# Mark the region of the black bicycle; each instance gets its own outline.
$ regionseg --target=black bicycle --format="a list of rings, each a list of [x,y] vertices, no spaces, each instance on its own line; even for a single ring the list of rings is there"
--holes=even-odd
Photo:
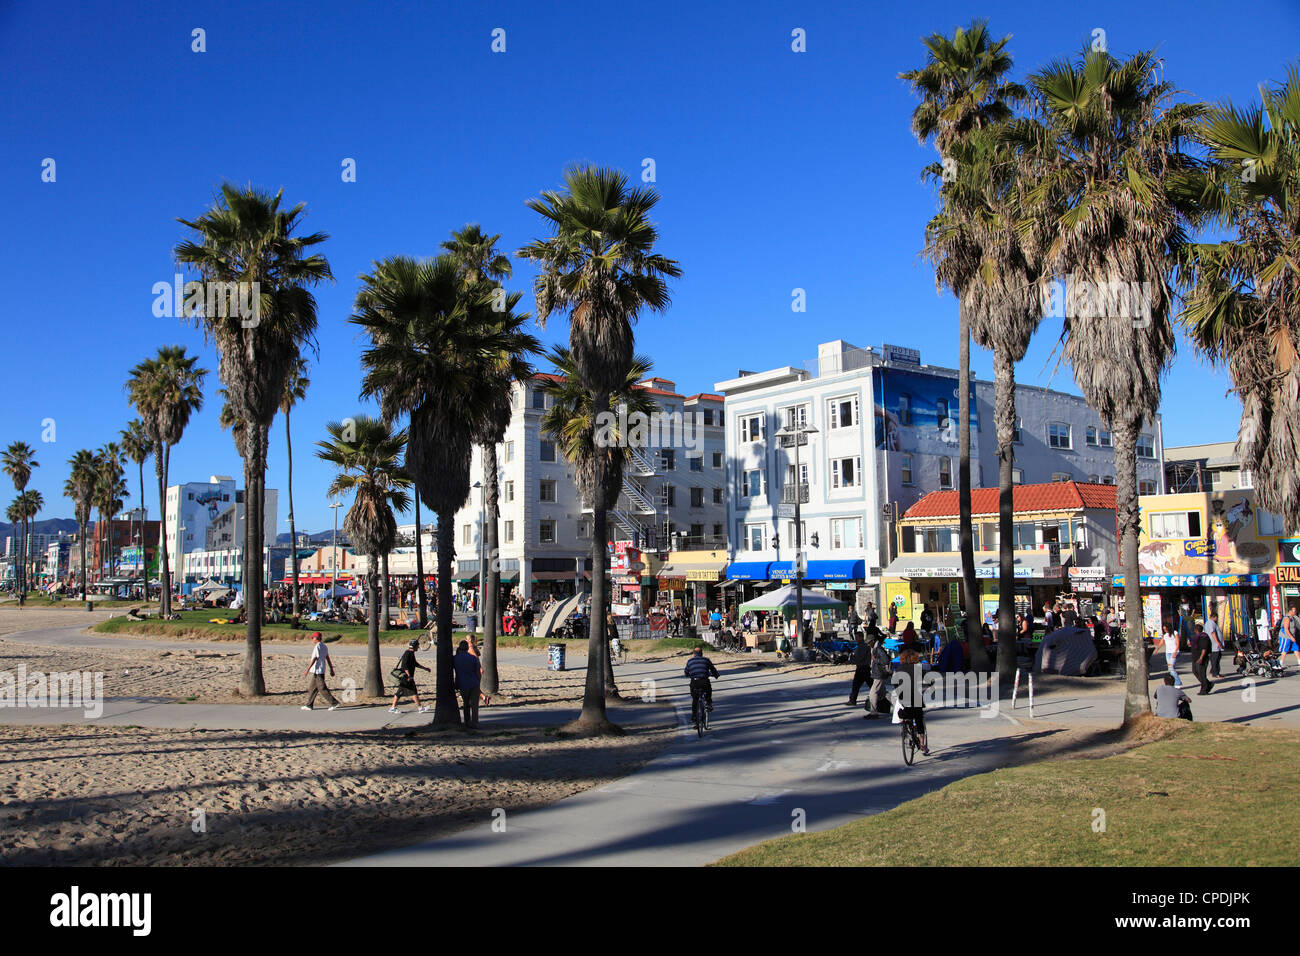
[[[902,748],[905,764],[909,766],[913,764],[916,752],[921,746],[915,717],[906,717],[901,719],[901,732]]]
[[[699,738],[703,737],[704,731],[708,728],[709,718],[709,709],[705,700],[703,687],[693,695],[693,705],[692,722]]]

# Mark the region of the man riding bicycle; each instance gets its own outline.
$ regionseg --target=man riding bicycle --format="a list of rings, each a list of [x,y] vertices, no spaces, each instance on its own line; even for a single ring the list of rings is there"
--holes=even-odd
[[[923,755],[930,756],[924,716],[923,681],[923,666],[918,652],[905,647],[900,654],[900,666],[893,676],[893,681],[900,705],[899,718],[903,721],[911,721],[915,729]]]
[[[713,709],[710,677],[720,677],[719,673],[712,661],[703,655],[703,647],[697,646],[692,657],[688,659],[684,672],[690,680],[690,688],[692,700],[693,715],[702,695],[707,711],[711,713]]]

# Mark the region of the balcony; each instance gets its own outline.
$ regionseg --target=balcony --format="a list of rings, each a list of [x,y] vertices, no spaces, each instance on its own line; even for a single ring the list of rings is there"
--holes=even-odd
[[[727,540],[725,536],[706,535],[702,536],[691,536],[679,534],[674,534],[671,540],[674,550],[681,551],[715,551],[727,549]]]
[[[809,502],[809,486],[806,482],[798,485],[792,484],[787,484],[782,487],[781,504],[792,504],[796,503],[796,491],[798,494],[798,503],[805,504]]]

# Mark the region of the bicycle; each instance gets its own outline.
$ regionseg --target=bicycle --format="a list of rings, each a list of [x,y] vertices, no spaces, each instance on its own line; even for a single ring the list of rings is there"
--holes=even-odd
[[[909,717],[901,719],[901,735],[903,755],[905,764],[909,766],[913,764],[916,752],[920,747],[919,735],[916,727],[915,718]]]
[[[622,639],[615,639],[610,641],[610,652],[611,664],[615,663],[622,664],[626,663],[628,652],[627,643]]]
[[[419,639],[419,649],[427,652],[436,641],[436,636],[431,629],[425,629],[422,633]]]
[[[704,698],[704,692],[702,687],[698,693],[693,694],[693,703],[692,722],[697,732],[697,737],[702,738],[709,722],[709,709]]]

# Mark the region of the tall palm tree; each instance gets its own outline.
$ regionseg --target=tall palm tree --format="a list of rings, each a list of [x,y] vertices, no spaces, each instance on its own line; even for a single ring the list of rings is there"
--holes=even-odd
[[[6,519],[18,533],[18,545],[21,550],[23,540],[22,531],[25,520],[25,508],[20,493],[8,506],[5,513]],[[25,562],[20,549],[18,556],[19,560],[15,572],[15,584],[18,588],[19,608],[23,606],[24,597],[21,585]]]
[[[612,491],[613,500],[617,499],[627,448],[633,436],[620,433],[616,424],[611,430],[612,441],[597,441],[597,424],[593,394],[580,384],[576,364],[569,349],[557,346],[548,356],[558,377],[544,381],[541,388],[552,396],[552,404],[542,417],[540,428],[552,436],[564,456],[573,466],[579,490],[585,504],[590,507],[599,496],[595,483],[599,472],[608,480],[617,475],[619,485]],[[615,415],[615,422],[624,421],[632,425],[659,410],[659,405],[638,383],[650,376],[653,361],[646,355],[636,355],[624,381],[609,397],[611,409],[618,411],[626,409],[626,417]],[[606,662],[603,666],[603,685],[607,699],[619,697],[612,667]],[[593,617],[589,637],[608,638],[601,618],[599,622]],[[597,463],[597,456],[605,458],[603,470]]]
[[[437,513],[438,578],[435,724],[460,722],[452,685],[452,633],[451,568],[454,555],[454,515],[468,500],[472,443],[483,431],[482,420],[496,400],[502,378],[524,379],[532,372],[524,357],[538,350],[535,338],[522,331],[528,313],[514,313],[520,294],[510,293],[501,304],[484,286],[466,287],[452,258],[443,256],[428,261],[396,256],[373,264],[372,271],[363,276],[351,321],[365,329],[372,343],[362,355],[362,397],[378,397],[384,419],[391,422],[405,415],[410,421],[406,461],[419,495]],[[511,357],[502,373],[502,355]]]
[[[539,264],[534,290],[541,323],[555,312],[569,312],[570,348],[580,384],[591,391],[595,416],[610,410],[610,394],[623,385],[634,361],[634,335],[632,326],[644,309],[663,313],[671,302],[666,279],[681,275],[678,263],[653,251],[659,233],[649,217],[660,196],[650,187],[629,189],[626,176],[617,170],[575,165],[564,172],[564,191],[547,190],[526,204],[543,218],[553,235],[528,244],[516,254]],[[608,511],[615,504],[621,483],[621,461],[605,455],[595,455],[590,485],[594,520],[591,619],[593,627],[602,627],[607,611]],[[618,732],[606,716],[603,674],[608,664],[604,640],[589,641],[588,666],[582,711],[572,730],[585,733]]]
[[[479,568],[479,577],[484,633],[482,648],[482,687],[488,695],[497,694],[499,687],[496,644],[499,618],[500,564],[495,558],[499,551],[499,490],[497,445],[502,442],[512,417],[512,383],[507,379],[501,383],[492,406],[486,410],[482,430],[475,438],[480,447],[484,489],[483,553],[487,556],[486,567]],[[464,283],[471,288],[484,283],[497,283],[513,274],[509,258],[495,249],[500,235],[486,236],[478,224],[469,224],[459,231],[453,231],[451,239],[443,242],[442,247],[455,262]],[[510,356],[501,356],[507,366]],[[520,581],[521,591],[529,585]]]
[[[44,500],[42,494],[36,489],[27,489],[20,494],[16,501],[25,526],[30,528],[32,522],[44,507]],[[25,551],[22,558],[24,581],[28,581],[32,563],[32,556]]]
[[[298,547],[293,508],[292,475],[292,450],[290,420],[290,413],[293,406],[304,398],[311,381],[307,376],[307,364],[305,359],[300,356],[295,359],[286,382],[285,392],[279,407],[285,418],[285,425],[288,477],[288,519],[291,537],[292,613],[295,626],[298,622],[300,614],[299,589],[299,570]]]
[[[420,506],[420,499],[418,490],[414,490],[412,494],[414,508],[415,528],[414,540],[416,551],[416,573],[417,579],[416,586],[418,609],[418,620],[421,630],[427,626],[427,596],[423,557],[422,533]]]
[[[40,466],[34,457],[34,449],[25,442],[18,441],[10,444],[0,458],[0,467],[13,483],[17,492],[21,495],[30,479],[33,468]],[[26,558],[28,530],[25,518],[14,525],[18,535],[19,553],[22,557],[15,582],[18,589],[18,599],[20,608],[25,603],[26,581]]]
[[[102,569],[107,577],[112,577],[114,572],[113,521],[123,505],[123,499],[128,489],[124,477],[124,454],[117,443],[109,442],[96,451],[96,481],[94,497],[95,505],[99,511],[103,530],[103,551],[97,561],[97,568]]]
[[[1244,405],[1236,452],[1243,466],[1250,469],[1261,505],[1282,517],[1288,528],[1300,527],[1300,112],[1300,64],[1292,64],[1283,83],[1260,91],[1262,102],[1241,112],[1229,102],[1215,105],[1206,114],[1197,131],[1211,153],[1200,202],[1205,213],[1232,234],[1220,241],[1188,245],[1181,277],[1188,294],[1180,318],[1198,349],[1215,363],[1225,366]]]
[[[153,444],[141,420],[134,418],[121,433],[121,447],[127,458],[137,465],[139,476],[140,502],[140,528],[138,536],[132,535],[132,541],[139,540],[141,552],[141,567],[144,574],[144,533],[147,515],[144,496],[143,479],[143,465],[153,452]]]
[[[94,453],[87,449],[80,449],[69,460],[70,474],[64,485],[64,495],[74,502],[74,512],[79,531],[81,592],[84,600],[87,593],[86,548],[86,536],[93,505],[96,478],[95,459]]]
[[[126,385],[129,400],[139,416],[153,445],[160,504],[159,575],[160,589],[160,614],[165,618],[171,614],[170,590],[171,584],[167,540],[166,487],[170,450],[181,438],[191,416],[203,407],[202,385],[208,371],[197,367],[198,357],[188,355],[183,346],[163,346],[156,355],[141,362],[132,369]]]
[[[1139,584],[1138,543],[1139,529],[1136,448],[1142,426],[1156,416],[1161,394],[1160,378],[1174,353],[1171,277],[1186,238],[1185,227],[1194,213],[1187,184],[1197,165],[1182,149],[1193,138],[1202,105],[1173,102],[1174,88],[1162,79],[1163,65],[1152,52],[1141,52],[1122,62],[1104,52],[1086,50],[1074,58],[1054,61],[1030,77],[1039,123],[1022,123],[1018,137],[1039,177],[1028,197],[1043,216],[1047,266],[1073,283],[1066,299],[1063,353],[1086,400],[1112,432],[1115,450],[1117,509],[1128,633],[1125,720],[1150,710]],[[1141,289],[1139,296],[1119,295],[1122,290]]]
[[[1005,122],[1011,115],[1011,103],[1025,96],[1022,88],[1006,79],[1013,62],[1006,49],[1010,36],[994,41],[984,20],[973,20],[969,28],[957,28],[951,38],[939,32],[922,39],[928,53],[924,67],[899,74],[921,99],[912,116],[912,131],[921,143],[933,140],[942,159],[940,180],[948,184],[970,157],[969,142],[983,130]],[[967,301],[972,283],[979,274],[980,257],[965,249],[957,250],[948,230],[963,224],[970,219],[970,212],[953,203],[953,190],[944,188],[940,193],[943,204],[939,217],[950,229],[927,228],[926,255],[936,263],[936,284],[948,287],[959,300],[959,523],[967,640],[976,671],[988,668],[980,632],[980,591],[975,577],[971,499],[970,422],[970,340],[974,303]],[[1015,585],[1000,581],[999,670],[1009,677],[1015,666],[1014,629],[1010,614]],[[1004,491],[1003,511],[1010,515],[1010,488]],[[1003,531],[1003,551],[1009,553],[1011,533]],[[1009,484],[1010,467],[1005,468]]]
[[[337,498],[349,492],[354,493],[354,501],[344,520],[344,529],[353,547],[368,556],[367,593],[369,634],[364,692],[369,697],[382,697],[384,692],[380,661],[378,571],[379,557],[392,549],[396,536],[396,523],[393,510],[403,511],[409,506],[410,497],[406,490],[412,484],[399,462],[409,434],[404,430],[394,433],[388,423],[360,414],[347,423],[331,422],[325,427],[331,438],[317,443],[317,457],[333,464],[339,469],[327,492],[329,497]]]
[[[242,574],[247,599],[246,649],[240,689],[245,696],[261,696],[266,693],[261,664],[260,631],[263,613],[263,562],[265,489],[269,428],[285,394],[286,383],[303,348],[313,345],[317,321],[316,301],[309,288],[333,277],[327,260],[312,249],[329,238],[323,233],[296,235],[305,205],[281,209],[282,192],[272,195],[249,186],[242,189],[224,182],[213,205],[196,220],[177,220],[196,232],[194,239],[181,242],[173,252],[178,263],[191,266],[208,282],[257,284],[259,311],[255,319],[242,314],[193,316],[220,352],[219,377],[227,388],[234,415],[247,424],[243,442],[238,444],[246,471],[246,516]]]

